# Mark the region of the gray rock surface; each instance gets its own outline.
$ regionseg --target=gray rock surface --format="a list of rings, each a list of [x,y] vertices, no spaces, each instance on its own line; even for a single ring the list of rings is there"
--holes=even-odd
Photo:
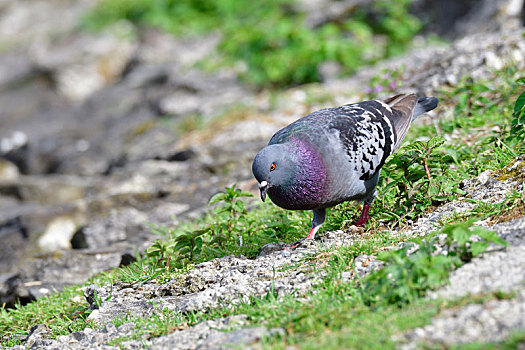
[[[472,304],[462,307],[444,311],[434,318],[430,325],[416,329],[404,335],[405,344],[401,348],[408,349],[418,348],[418,344],[427,343],[438,344],[446,346],[476,342],[497,342],[508,338],[513,332],[525,330],[525,217],[491,227],[499,233],[511,245],[506,249],[491,249],[455,271],[450,275],[450,283],[429,296],[451,299],[472,295],[482,295],[495,292],[502,292],[511,294],[509,299],[494,299],[478,304]]]
[[[243,314],[229,317],[206,321],[193,326],[174,331],[168,335],[150,339],[136,339],[133,334],[137,326],[132,322],[124,324],[118,327],[110,323],[99,331],[87,328],[82,331],[74,332],[66,336],[61,336],[55,340],[47,339],[50,335],[50,329],[45,325],[37,325],[32,328],[26,341],[27,349],[40,349],[44,348],[55,349],[81,349],[92,348],[110,350],[123,348],[128,349],[141,349],[145,348],[190,350],[197,349],[213,349],[250,348],[264,337],[284,332],[280,329],[267,329],[263,327],[252,327],[238,328],[246,325],[246,318]],[[121,347],[117,346],[103,345],[117,338],[131,338],[121,343]],[[20,346],[11,349],[26,349],[26,347]]]
[[[411,349],[418,348],[417,343],[424,343],[426,342],[447,347],[454,345],[471,343],[476,342],[496,342],[501,341],[509,337],[513,332],[525,330],[525,292],[522,287],[514,298],[507,300],[493,300],[480,304],[470,304],[457,310],[449,310],[445,311],[437,318],[433,319],[432,324],[423,328],[418,328],[412,333],[406,336],[412,342],[401,347],[405,349]]]
[[[479,294],[499,291],[506,292],[511,292],[525,287],[525,218],[510,221],[510,222],[492,227],[500,236],[505,238],[511,245],[506,249],[499,251],[489,251],[481,256],[452,273],[450,277],[450,284],[437,292],[435,297],[454,298],[461,297],[470,294]]]
[[[231,330],[232,326],[234,328],[242,327],[245,322],[245,318],[242,314],[225,318],[202,322],[192,327],[182,330],[151,340],[150,345],[153,348],[190,349],[228,349],[240,347],[248,348],[260,341],[262,338],[284,332],[284,330],[278,329],[271,329],[269,330],[264,327],[254,327],[242,328]]]

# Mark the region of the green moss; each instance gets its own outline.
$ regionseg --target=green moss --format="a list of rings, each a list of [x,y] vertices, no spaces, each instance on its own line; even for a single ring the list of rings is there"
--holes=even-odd
[[[513,161],[506,167],[498,170],[493,173],[493,176],[497,178],[500,181],[504,181],[508,180],[518,182],[520,183],[525,182],[525,161],[518,159]]]

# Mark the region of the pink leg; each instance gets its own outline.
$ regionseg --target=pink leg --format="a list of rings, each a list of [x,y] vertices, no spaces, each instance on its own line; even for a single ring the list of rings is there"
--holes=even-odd
[[[316,232],[317,232],[320,227],[320,225],[318,226],[312,227],[312,228],[306,238],[307,239],[313,239],[311,240],[315,239]]]
[[[366,203],[364,203],[363,210],[359,219],[354,225],[360,227],[364,227],[368,219],[368,213],[370,208],[370,204]]]

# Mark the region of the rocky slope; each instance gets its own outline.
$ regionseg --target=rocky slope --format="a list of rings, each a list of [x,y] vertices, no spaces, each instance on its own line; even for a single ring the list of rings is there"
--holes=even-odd
[[[92,286],[84,288],[84,295],[94,310],[88,318],[106,327],[97,330],[89,328],[54,340],[48,339],[49,331],[45,325],[34,326],[25,344],[31,348],[49,348],[80,349],[106,344],[112,340],[129,336],[136,327],[131,321],[116,328],[111,322],[125,314],[145,318],[171,310],[181,313],[202,311],[248,301],[251,296],[261,297],[272,291],[279,297],[292,294],[298,297],[303,295],[326,276],[323,259],[305,259],[305,257],[316,257],[337,247],[352,245],[361,240],[367,240],[358,232],[348,231],[329,232],[317,240],[295,250],[282,250],[282,246],[271,244],[264,247],[259,257],[254,260],[231,256],[199,264],[192,270],[160,285],[155,281],[143,283],[115,284],[102,287]],[[509,299],[494,300],[481,304],[472,304],[458,309],[448,310],[434,319],[431,325],[413,331],[402,336],[402,347],[407,349],[416,348],[422,341],[447,346],[478,341],[497,341],[505,339],[514,331],[525,329],[525,299],[523,295],[525,280],[525,217],[489,227],[510,243],[507,249],[492,249],[455,271],[450,278],[450,284],[433,293],[430,297],[454,298],[498,291],[509,293],[514,292],[515,296]],[[119,345],[128,348],[216,349],[253,344],[263,337],[285,331],[278,329],[266,329],[263,325],[246,327],[243,314],[197,324],[157,338],[125,341]],[[411,237],[425,236],[436,229],[435,223],[441,218],[458,213],[466,214],[475,207],[471,199],[475,198],[488,203],[498,203],[513,191],[524,191],[525,161],[521,159],[516,166],[522,174],[518,178],[501,181],[487,173],[464,183],[465,196],[443,206],[436,211],[420,219],[410,229],[388,232],[390,236],[400,235]],[[339,275],[342,280],[348,280],[357,274],[362,277],[381,265],[373,256],[361,255],[355,259],[355,267]],[[103,346],[108,349],[120,347]],[[95,301],[106,300],[100,304]]]
[[[146,31],[137,36],[130,27],[122,23],[98,35],[79,32],[74,25],[91,2],[32,1],[22,5],[18,2],[1,3],[0,36],[11,38],[2,44],[10,49],[0,53],[0,209],[0,234],[4,243],[0,248],[0,303],[28,302],[64,286],[83,282],[96,273],[134,261],[133,247],[143,250],[156,236],[151,233],[147,223],[173,225],[185,218],[201,214],[210,196],[232,182],[255,191],[249,165],[255,152],[266,143],[275,130],[310,111],[330,105],[348,103],[361,99],[370,78],[383,68],[406,67],[402,73],[403,89],[429,94],[445,86],[454,86],[464,74],[480,79],[512,62],[524,70],[525,45],[519,23],[521,1],[498,1],[484,7],[484,21],[490,21],[487,32],[479,19],[464,23],[460,32],[466,36],[450,44],[421,48],[343,79],[327,73],[324,83],[292,89],[275,98],[264,92],[258,93],[240,85],[233,71],[203,73],[192,66],[201,58],[214,54],[219,38],[214,35],[191,41],[173,38],[157,31]],[[124,309],[140,316],[157,312],[150,300],[180,311],[205,310],[226,301],[235,303],[250,295],[261,296],[274,287],[280,295],[308,290],[323,277],[322,267],[315,275],[305,264],[284,273],[271,273],[277,268],[299,262],[305,257],[360,238],[355,233],[338,231],[329,233],[313,245],[294,251],[275,251],[267,247],[265,255],[255,260],[229,257],[208,262],[166,284],[114,285],[112,298],[96,308],[91,317],[106,325],[103,331],[87,329],[55,340],[46,339],[46,326],[35,326],[25,344],[39,348],[81,348],[99,346],[134,331],[128,323],[117,328],[109,323],[116,313]],[[434,324],[405,335],[403,342],[408,349],[421,340],[448,345],[475,340],[500,340],[514,329],[525,329],[523,286],[523,219],[493,227],[513,245],[504,252],[488,253],[459,269],[439,295],[453,297],[488,286],[516,293],[516,298],[468,307],[435,319]],[[144,343],[152,347],[217,348],[229,343],[246,344],[281,330],[261,327],[243,329],[243,315],[205,322]],[[466,184],[480,200],[495,201],[512,189],[524,189],[521,183],[498,181],[487,174]],[[432,222],[456,210],[470,210],[468,200],[443,206],[407,230],[391,234],[424,235],[433,227]],[[211,130],[185,134],[178,130],[192,127],[191,122],[197,113],[206,120],[225,115]],[[372,257],[361,256],[361,274],[377,266]],[[26,29],[39,16],[46,17],[33,32]],[[110,287],[97,287],[97,295],[108,295]],[[92,302],[93,288],[85,291],[87,300]],[[477,282],[467,287],[461,283],[466,279]],[[311,96],[325,96],[318,102],[310,101]],[[240,329],[227,333],[217,331],[234,327]],[[442,109],[431,117],[446,117]],[[352,278],[351,270],[343,278]]]

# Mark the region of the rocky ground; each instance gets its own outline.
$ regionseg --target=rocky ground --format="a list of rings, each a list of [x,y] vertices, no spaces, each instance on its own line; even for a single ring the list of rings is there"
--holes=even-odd
[[[207,310],[248,301],[251,296],[263,296],[272,291],[279,297],[292,294],[301,297],[324,277],[326,260],[304,258],[314,257],[338,247],[351,245],[366,238],[359,233],[360,229],[355,228],[351,230],[330,232],[294,250],[282,250],[282,244],[269,244],[263,248],[259,257],[254,260],[231,256],[199,264],[192,270],[160,285],[156,282],[117,284],[99,287],[93,285],[84,288],[84,295],[94,310],[88,318],[106,327],[100,330],[88,329],[52,340],[48,339],[49,330],[43,325],[34,326],[25,344],[31,348],[58,348],[81,349],[108,343],[113,339],[125,337],[133,333],[136,325],[131,322],[115,327],[111,322],[124,314],[146,318],[161,313],[166,309],[184,313]],[[455,298],[493,292],[516,293],[512,298],[471,305],[446,311],[434,319],[432,324],[402,335],[402,348],[411,349],[424,342],[446,346],[482,341],[487,342],[506,339],[512,332],[525,329],[525,216],[500,224],[488,226],[511,244],[507,249],[494,248],[453,272],[448,285],[433,293],[429,297]],[[285,331],[280,329],[268,329],[263,326],[243,328],[243,314],[204,322],[157,338],[127,341],[120,344],[127,348],[213,349],[254,344],[263,337]],[[466,214],[474,208],[472,197],[488,203],[498,203],[514,190],[524,191],[525,161],[521,160],[516,166],[521,172],[519,179],[498,180],[493,174],[485,173],[475,179],[464,182],[465,196],[443,206],[436,211],[420,219],[409,229],[389,232],[390,236],[400,235],[411,237],[425,236],[436,229],[435,223],[442,218],[457,213]],[[348,280],[357,274],[362,277],[383,264],[372,256],[362,255],[355,259],[355,267],[340,274],[341,280]],[[97,298],[106,302],[98,304]]]
[[[499,7],[479,6],[485,13],[456,30],[464,36],[449,45],[426,46],[362,71],[352,77],[341,79],[328,71],[322,84],[289,89],[276,98],[268,93],[253,91],[239,83],[233,70],[205,73],[193,67],[195,62],[206,56],[216,54],[217,34],[193,40],[177,39],[154,30],[135,33],[130,26],[121,23],[98,35],[77,30],[76,23],[92,1],[37,1],[0,3],[0,38],[10,38],[0,43],[0,235],[0,303],[28,302],[70,284],[81,283],[97,273],[135,260],[133,246],[140,252],[155,238],[148,223],[170,225],[202,213],[210,196],[233,182],[248,190],[257,189],[249,168],[254,154],[268,140],[276,129],[315,109],[360,100],[371,77],[383,68],[406,67],[402,73],[403,89],[429,94],[445,86],[454,87],[465,73],[479,79],[511,62],[525,69],[525,44],[519,24],[520,1],[498,1]],[[46,325],[34,326],[26,344],[38,348],[83,348],[97,346],[134,331],[131,323],[117,328],[108,322],[122,309],[138,315],[150,315],[158,311],[150,302],[180,311],[201,310],[265,294],[273,287],[280,295],[307,290],[324,276],[321,267],[315,275],[307,264],[282,273],[273,271],[335,246],[350,244],[360,236],[355,233],[339,231],[329,233],[313,244],[293,251],[274,251],[267,246],[257,260],[229,257],[200,264],[193,270],[165,284],[115,285],[110,300],[95,308],[90,317],[107,325],[102,331],[88,329],[54,340],[46,339]],[[453,273],[451,284],[435,294],[444,297],[455,297],[484,290],[501,290],[515,293],[515,298],[468,306],[437,317],[432,324],[403,336],[404,347],[413,348],[421,340],[448,345],[479,340],[486,341],[504,339],[512,330],[525,328],[523,286],[525,282],[524,220],[520,219],[492,227],[512,244],[507,250],[487,253]],[[261,327],[243,329],[243,315],[202,323],[153,340],[127,344],[131,347],[219,348],[225,344],[251,344],[257,339],[282,330]],[[523,184],[497,180],[487,173],[465,185],[479,200],[496,201],[511,189],[523,188]],[[427,234],[436,220],[457,210],[470,210],[470,201],[447,204],[399,234],[413,236]],[[379,264],[372,257],[362,256],[358,263],[359,273],[365,273]],[[212,129],[183,132],[194,127],[196,114],[213,123]],[[93,303],[94,287],[85,291],[86,298]],[[447,117],[442,108],[428,118]],[[110,293],[106,287],[96,287],[98,296]],[[492,23],[483,32],[480,20]],[[218,330],[240,328],[227,334]],[[341,278],[352,278],[351,270]]]

